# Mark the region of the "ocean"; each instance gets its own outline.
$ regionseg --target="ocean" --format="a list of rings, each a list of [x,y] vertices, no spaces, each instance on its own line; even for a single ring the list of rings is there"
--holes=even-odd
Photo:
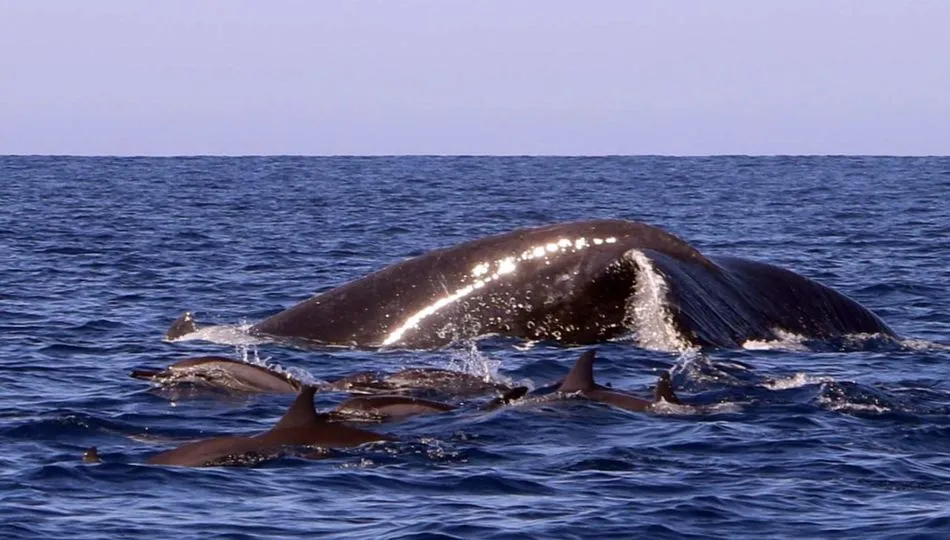
[[[7,538],[246,538],[257,537],[400,538],[944,538],[950,528],[950,194],[950,157],[191,157],[143,158],[0,156],[0,449],[0,536]],[[409,366],[447,367],[536,388],[563,378],[584,348],[489,339],[428,351],[399,350],[301,349],[242,338],[241,329],[313,295],[411,256],[515,228],[594,218],[615,218],[646,222],[676,234],[707,255],[733,255],[783,266],[843,292],[875,312],[901,336],[897,342],[864,335],[817,343],[792,335],[735,349],[664,350],[619,340],[598,345],[597,381],[647,397],[660,371],[669,370],[684,406],[637,414],[582,400],[480,413],[469,409],[419,417],[379,427],[400,440],[333,452],[319,461],[290,456],[251,467],[178,468],[143,465],[148,457],[189,439],[266,430],[282,415],[293,397],[284,395],[169,394],[128,376],[131,370],[209,353],[272,366],[316,382],[364,370],[394,371]],[[203,322],[235,330],[216,339],[166,342],[162,334],[187,309]],[[343,395],[322,393],[316,399],[320,409],[331,408]],[[83,463],[84,450],[96,445],[104,463]]]

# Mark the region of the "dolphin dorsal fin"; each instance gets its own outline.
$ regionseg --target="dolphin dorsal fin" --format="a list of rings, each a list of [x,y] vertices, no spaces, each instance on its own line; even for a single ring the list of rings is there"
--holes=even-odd
[[[288,410],[272,430],[304,427],[319,422],[319,418],[315,410],[313,401],[316,391],[315,386],[305,386],[300,392],[295,400]]]
[[[83,456],[83,461],[87,463],[101,463],[102,460],[98,451],[96,447],[91,447],[86,450]]]
[[[501,396],[495,398],[483,406],[483,410],[490,411],[497,409],[505,405],[509,405],[525,396],[528,392],[529,388],[522,386],[521,387],[517,387],[508,391]]]
[[[172,341],[186,335],[197,331],[197,324],[193,314],[190,312],[185,312],[174,321],[165,335],[164,339],[167,341]]]
[[[573,392],[589,390],[596,386],[593,376],[593,365],[596,354],[596,350],[588,350],[582,354],[559,388],[559,392]]]
[[[501,396],[500,399],[504,404],[509,404],[522,398],[527,394],[529,389],[525,386],[521,386],[512,389]]]
[[[659,403],[660,399],[672,404],[681,404],[681,402],[673,391],[672,386],[671,378],[668,372],[663,372],[659,378],[656,385],[654,401]]]

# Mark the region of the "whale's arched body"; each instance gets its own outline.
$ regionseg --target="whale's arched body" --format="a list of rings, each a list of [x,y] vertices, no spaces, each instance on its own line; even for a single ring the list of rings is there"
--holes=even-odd
[[[774,339],[779,330],[819,339],[854,333],[894,334],[881,319],[849,297],[793,272],[772,265],[730,257],[706,257],[689,244],[664,230],[646,224],[619,220],[591,220],[517,230],[440,249],[403,261],[313,297],[252,326],[251,333],[318,344],[363,347],[431,348],[474,337],[496,335],[579,344],[596,342],[631,334],[646,336],[659,324],[686,346],[735,347],[750,339]]]

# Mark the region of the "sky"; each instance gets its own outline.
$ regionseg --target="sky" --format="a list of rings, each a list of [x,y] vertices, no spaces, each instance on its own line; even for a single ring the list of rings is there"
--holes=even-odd
[[[0,1],[0,154],[147,155],[367,155],[390,154],[594,155],[829,154],[950,155],[950,2],[942,0],[644,0],[326,0],[88,0]]]

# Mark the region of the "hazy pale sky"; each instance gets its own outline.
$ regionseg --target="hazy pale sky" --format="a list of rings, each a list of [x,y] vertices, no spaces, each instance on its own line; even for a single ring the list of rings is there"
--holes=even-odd
[[[101,154],[105,155],[258,154],[950,154],[950,1],[938,0],[698,0],[694,1],[502,0],[254,1],[0,0],[0,154]]]

